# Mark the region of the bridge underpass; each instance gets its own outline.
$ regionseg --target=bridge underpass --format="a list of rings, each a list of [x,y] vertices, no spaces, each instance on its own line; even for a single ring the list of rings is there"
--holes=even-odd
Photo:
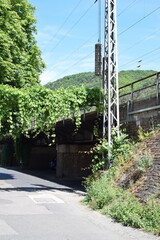
[[[74,120],[64,120],[56,124],[56,142],[54,146],[50,147],[48,145],[48,141],[46,137],[43,133],[34,139],[25,139],[23,136],[23,152],[25,156],[23,160],[26,168],[33,169],[45,169],[49,168],[49,163],[55,159],[57,160],[56,175],[58,177],[77,178],[81,178],[89,174],[89,170],[88,168],[91,162],[91,155],[86,153],[94,146],[98,139],[102,137],[102,116],[98,115],[96,111],[94,111],[82,115],[82,125],[76,133]],[[136,137],[139,126],[140,126],[146,131],[152,130],[160,125],[160,73],[157,73],[129,84],[120,88],[120,119],[121,127],[126,129],[128,134]],[[0,145],[0,162],[2,162],[4,146],[6,149],[6,144],[4,143]],[[8,163],[8,165],[15,165],[16,161],[12,159]],[[95,126],[99,126],[96,130],[98,136],[95,135]],[[9,147],[13,143],[7,143]]]

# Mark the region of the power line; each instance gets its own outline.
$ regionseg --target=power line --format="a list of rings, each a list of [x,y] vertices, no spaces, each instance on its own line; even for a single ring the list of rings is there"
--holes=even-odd
[[[139,44],[150,37],[154,36],[154,34],[160,32],[160,29],[159,29],[155,31],[151,34],[146,36],[140,40],[135,43],[131,46],[122,52],[124,53],[133,48],[137,45]],[[122,53],[119,55],[120,56]]]
[[[141,60],[141,64],[144,65],[145,65],[145,63],[151,62],[152,60],[152,62],[156,60],[157,59],[159,59],[159,56],[158,58],[156,57],[155,59],[155,56],[159,55],[159,52],[157,52],[153,54],[152,55],[147,57],[147,58]]]
[[[117,17],[121,16],[122,14],[132,6],[138,1],[136,0],[135,0],[128,5],[119,13],[118,13]]]
[[[155,58],[148,61],[144,64],[142,65],[146,67],[146,66],[151,65],[147,63],[151,63],[149,62],[152,60],[154,63],[155,61],[160,59],[160,56]]]
[[[136,22],[124,30],[117,35],[119,36],[123,34],[136,25],[140,22],[148,17],[152,14],[156,12],[156,11],[160,9],[160,7],[159,7],[155,9],[142,18],[140,19]]]
[[[71,68],[79,63],[84,60],[88,57],[92,55],[94,52],[93,50],[91,53],[90,53],[86,56],[82,58],[68,68],[62,72],[57,76],[57,79],[64,73],[66,72]]]
[[[70,53],[72,54],[70,54],[66,57],[63,59],[62,60],[62,61],[66,61],[68,59],[72,56],[73,56],[73,54],[85,46],[87,42],[88,42],[94,37],[98,34],[96,33],[94,34],[81,45],[73,51]],[[52,70],[57,64],[54,64],[48,72],[47,74],[49,74]]]
[[[75,27],[76,25],[77,27],[77,25],[89,11],[94,5],[96,3],[94,2],[84,13],[76,22],[66,33],[59,41],[50,51],[52,51],[56,49],[59,45],[66,37]],[[47,54],[44,58],[44,59],[50,54],[51,53]]]
[[[157,48],[152,50],[152,51],[145,53],[145,54],[138,57],[133,60],[132,60],[127,63],[120,66],[120,68],[134,62],[144,57],[145,56],[146,56],[160,49],[160,47]]]
[[[76,5],[71,11],[67,17],[59,28],[56,32],[51,38],[49,41],[49,43],[47,45],[55,38],[63,27],[73,14],[76,10],[80,4],[83,0],[80,0]],[[44,50],[45,52],[46,47]]]

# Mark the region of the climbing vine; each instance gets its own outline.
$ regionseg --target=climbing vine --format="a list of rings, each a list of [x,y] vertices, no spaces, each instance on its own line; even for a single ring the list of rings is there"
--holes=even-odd
[[[55,124],[63,118],[68,118],[70,119],[74,117],[77,129],[81,123],[81,110],[85,109],[89,110],[93,105],[100,109],[99,99],[100,91],[99,89],[87,89],[83,87],[79,88],[71,89],[60,89],[53,91],[42,86],[37,85],[31,88],[21,89],[14,88],[10,86],[6,85],[0,85],[0,135],[2,136],[8,135],[14,138],[18,137],[22,132],[25,136],[29,136],[30,134],[35,135],[42,131],[48,135],[52,132],[53,133],[55,128]]]

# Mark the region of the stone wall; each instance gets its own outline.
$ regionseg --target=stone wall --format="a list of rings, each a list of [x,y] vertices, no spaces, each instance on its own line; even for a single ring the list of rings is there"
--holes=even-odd
[[[154,98],[149,98],[151,99],[147,99],[139,101],[134,101],[131,107],[131,103],[128,102],[128,105],[127,103],[123,104],[120,105],[120,121],[126,129],[128,134],[136,137],[139,126],[141,126],[145,132],[153,130],[160,126],[160,105],[156,105],[156,99]],[[155,110],[154,108],[155,106]]]
[[[91,163],[91,154],[87,154],[87,152],[91,149],[92,145],[76,144],[59,144],[57,148],[57,159],[56,176],[60,178],[67,178],[80,179],[83,177],[87,176],[90,172],[89,167]]]
[[[149,168],[144,181],[143,185],[138,188],[138,192],[135,194],[139,197],[144,200],[145,200],[153,195],[156,195],[160,197],[160,131],[155,135],[153,136],[148,138],[146,142],[147,148],[150,149],[151,153],[153,157],[153,163],[152,167]]]

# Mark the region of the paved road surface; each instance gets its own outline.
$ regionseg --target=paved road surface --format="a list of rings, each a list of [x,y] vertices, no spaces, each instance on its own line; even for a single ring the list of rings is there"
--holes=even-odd
[[[130,228],[124,227],[121,224],[115,223],[110,219],[95,212],[80,204],[80,200],[84,197],[84,192],[78,190],[74,187],[67,187],[65,182],[58,183],[50,181],[14,170],[8,169],[0,168],[0,240],[153,240],[160,239],[152,235],[144,233],[141,231]]]

